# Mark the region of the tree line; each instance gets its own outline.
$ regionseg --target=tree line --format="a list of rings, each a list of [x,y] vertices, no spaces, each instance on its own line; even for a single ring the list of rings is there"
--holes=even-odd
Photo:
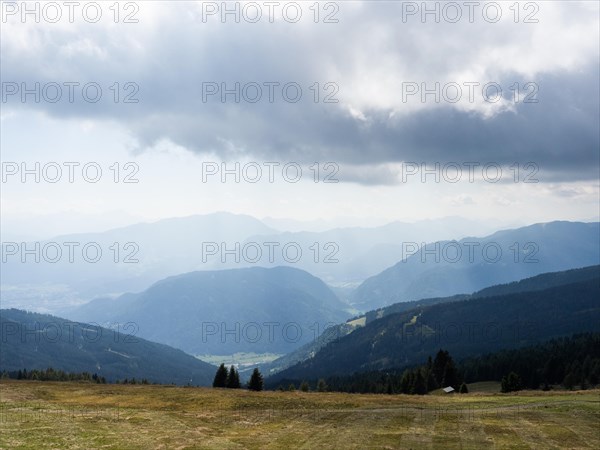
[[[315,389],[311,389],[310,384],[306,381],[301,382],[299,386],[299,390],[303,392],[308,392],[312,390],[316,390],[318,392],[326,392],[330,390],[324,378],[322,378],[317,381]],[[282,383],[276,388],[280,391],[295,391],[296,387],[293,382],[288,385],[287,390]]]
[[[462,361],[460,365],[460,370],[467,383],[491,380],[501,381],[506,376],[506,383],[511,372],[519,378],[511,381],[519,381],[521,388],[534,389],[548,389],[552,386],[560,385],[567,389],[579,388],[584,389],[598,385],[600,381],[600,333],[584,333],[568,337],[558,338],[536,345],[518,349],[500,351],[475,358],[469,358]]]
[[[375,371],[359,373],[349,376],[331,377],[326,380],[329,390],[354,393],[406,394],[423,395],[440,388],[451,387],[456,391],[466,393],[468,389],[461,376],[453,359],[447,350],[440,349],[434,357],[429,356],[426,364],[419,366],[402,370],[396,369],[385,371]]]
[[[513,350],[505,350],[471,358],[455,363],[448,351],[440,349],[434,358],[430,356],[425,364],[415,367],[362,372],[346,376],[334,376],[326,378],[322,383],[327,386],[327,390],[352,393],[409,394],[423,395],[434,390],[450,386],[459,392],[468,392],[468,384],[483,381],[500,381],[502,393],[526,389],[551,389],[553,385],[568,389],[583,389],[600,385],[600,333],[584,333],[568,337],[559,338],[535,345]],[[313,380],[302,384],[316,388],[321,381]],[[286,383],[294,383],[294,380],[285,380]]]
[[[40,369],[26,370],[26,369],[15,371],[2,371],[0,378],[5,379],[30,380],[45,381],[79,381],[96,383],[101,384],[106,384],[106,379],[102,376],[98,376],[96,373],[92,374],[88,372],[72,373],[59,370],[49,367],[50,368],[39,370]]]
[[[239,373],[233,364],[230,368],[229,371],[222,362],[217,370],[213,382],[213,388],[222,388],[237,389],[241,388]],[[258,368],[255,368],[247,384],[247,389],[255,391],[263,391],[264,383],[263,377]]]

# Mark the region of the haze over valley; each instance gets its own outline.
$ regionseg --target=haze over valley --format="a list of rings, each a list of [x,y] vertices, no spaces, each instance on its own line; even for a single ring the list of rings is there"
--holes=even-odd
[[[600,448],[600,28],[600,3],[588,1],[460,2],[364,1],[185,1],[41,2],[1,0],[0,13],[0,448],[96,449],[212,448],[291,449]]]

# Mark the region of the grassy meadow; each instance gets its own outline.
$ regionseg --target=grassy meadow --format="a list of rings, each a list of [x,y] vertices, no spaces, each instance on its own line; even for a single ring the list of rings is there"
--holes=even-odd
[[[0,449],[52,448],[91,449],[104,448],[127,449],[248,448],[252,449],[291,448],[387,449],[406,448],[480,449],[485,448],[600,449],[600,390],[561,392],[522,391],[517,394],[505,394],[478,392],[467,394],[415,396],[300,392],[254,392],[235,390],[145,385],[105,385],[78,383],[1,380],[0,385]]]

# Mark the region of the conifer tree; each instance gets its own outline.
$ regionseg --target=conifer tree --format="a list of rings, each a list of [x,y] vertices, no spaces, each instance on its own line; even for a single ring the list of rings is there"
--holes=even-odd
[[[412,374],[409,370],[405,370],[402,375],[402,377],[400,383],[400,391],[405,394],[411,393],[410,392],[410,391],[412,383]]]
[[[446,387],[447,384],[444,385],[444,372],[449,360],[451,360],[451,358],[448,351],[440,349],[437,354],[433,362],[433,366],[432,368],[436,383],[437,383],[438,387]]]
[[[328,388],[326,383],[324,379],[322,378],[318,380],[317,389],[318,392],[326,392]]]
[[[263,389],[263,378],[258,368],[255,368],[248,383],[248,389],[255,391],[262,391]]]
[[[411,394],[421,395],[425,395],[427,392],[426,382],[421,370],[417,369],[414,378],[413,385],[411,389]]]
[[[458,374],[452,358],[449,355],[446,364],[444,368],[443,376],[442,387],[452,386],[455,390],[459,387],[459,383]]]
[[[213,382],[213,387],[218,388],[226,387],[227,380],[228,376],[228,372],[227,369],[223,363],[219,366],[219,367],[215,375]]]
[[[229,388],[233,389],[237,389],[241,387],[240,383],[239,374],[237,370],[235,369],[234,365],[231,365],[227,378],[226,383],[226,387]]]
[[[509,392],[518,391],[522,389],[522,382],[520,376],[514,372],[510,372],[507,376],[502,377],[501,384],[501,392],[505,393]]]

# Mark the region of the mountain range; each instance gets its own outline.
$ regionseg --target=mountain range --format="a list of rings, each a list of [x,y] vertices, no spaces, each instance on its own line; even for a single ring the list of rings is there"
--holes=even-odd
[[[509,285],[491,287],[474,295],[426,302],[406,310],[401,302],[396,313],[375,312],[371,314],[372,319],[340,338],[331,340],[310,357],[272,376],[270,382],[289,379],[300,380],[389,368],[398,368],[419,364],[440,348],[444,348],[457,358],[462,358],[502,349],[514,348],[580,332],[600,331],[600,266],[557,274],[551,274]]]
[[[67,242],[90,240],[110,248],[111,242],[129,242],[132,236],[148,247],[138,263],[61,264],[23,263],[14,260],[2,265],[2,306],[35,300],[39,302],[53,296],[69,299],[70,292],[97,298],[82,305],[62,307],[60,316],[78,322],[118,331],[125,326],[141,339],[186,351],[185,358],[198,355],[227,356],[232,362],[235,354],[258,355],[263,373],[278,377],[327,375],[409,365],[441,343],[444,327],[459,327],[461,334],[466,323],[496,323],[502,327],[531,330],[532,334],[521,340],[498,339],[490,343],[480,336],[477,342],[451,343],[458,355],[469,355],[575,332],[595,331],[592,319],[597,318],[597,304],[590,300],[596,293],[600,249],[600,223],[554,222],[495,232],[483,238],[471,237],[448,241],[419,239],[451,231],[432,231],[443,222],[412,224],[395,223],[376,228],[350,228],[316,232],[281,233],[253,218],[222,213],[142,224],[102,233],[62,237]],[[225,243],[239,238],[240,244],[293,242],[309,249],[312,242],[335,242],[341,255],[344,248],[352,250],[336,263],[318,264],[310,256],[295,263],[277,265],[281,260],[263,261],[234,263],[232,268],[221,260],[203,263],[203,244],[210,240]],[[35,362],[38,348],[24,347],[23,352],[29,359],[19,359],[18,342],[13,342],[11,361],[19,362],[14,367]],[[68,351],[79,372],[101,360]],[[117,365],[117,361],[103,359],[119,368],[115,376],[138,372],[139,366]],[[388,266],[355,288],[356,280],[379,265]],[[130,354],[112,347],[109,356],[126,355]],[[169,379],[185,382],[169,370]],[[269,363],[262,363],[275,355],[284,355]],[[353,264],[365,273],[352,272]],[[43,366],[52,359],[40,357]],[[330,280],[327,285],[315,272]],[[211,378],[204,372],[202,384]],[[134,363],[138,355],[127,360]],[[42,315],[39,320],[51,320]]]
[[[208,354],[225,355],[241,352],[266,353],[286,353],[314,339],[326,325],[332,325],[343,321],[350,316],[347,308],[321,280],[304,271],[288,267],[265,268],[255,267],[215,271],[193,272],[161,280],[139,294],[125,294],[114,299],[106,298],[97,299],[70,312],[67,317],[86,322],[98,322],[102,324],[134,322],[137,326],[141,337],[176,347],[193,354]]]
[[[280,231],[251,216],[223,213],[165,219],[151,223],[142,223],[100,232],[63,235],[38,242],[9,242],[3,235],[2,282],[1,293],[4,306],[61,314],[72,305],[84,303],[96,297],[117,295],[127,292],[138,292],[167,277],[198,270],[220,270],[248,267],[274,267],[283,265],[306,270],[333,286],[344,297],[363,280],[380,272],[400,259],[402,242],[409,241],[419,242],[460,237],[469,232],[481,235],[491,231],[490,225],[458,218],[427,220],[414,223],[393,222],[383,226],[337,228],[325,231]],[[98,261],[90,262],[83,257],[83,247],[90,245],[87,252],[93,258],[98,247],[102,253]],[[39,262],[30,254],[22,261],[21,249],[34,249],[38,245]],[[62,257],[55,261],[47,261],[55,257],[56,247],[62,251]],[[69,245],[74,246],[74,260],[69,260]],[[6,245],[17,245],[17,252],[11,255],[13,248]]]
[[[318,338],[287,354],[269,363],[261,365],[262,370],[268,374],[274,374],[294,365],[312,358],[326,345],[347,335],[360,328],[370,324],[374,321],[390,315],[418,310],[432,305],[470,300],[486,297],[499,296],[510,294],[533,292],[588,280],[598,277],[600,273],[600,266],[590,266],[585,268],[566,270],[568,271],[546,273],[514,282],[491,286],[470,294],[459,294],[451,296],[431,298],[397,303],[370,311],[350,319],[345,322],[328,328]]]
[[[405,252],[411,254],[379,274],[365,280],[351,295],[350,302],[356,308],[364,311],[399,302],[473,292],[492,285],[510,282],[543,273],[600,264],[600,223],[560,222],[550,222],[509,230],[503,230],[482,238],[466,238],[456,241],[440,241],[427,244],[417,249],[405,246]]]

